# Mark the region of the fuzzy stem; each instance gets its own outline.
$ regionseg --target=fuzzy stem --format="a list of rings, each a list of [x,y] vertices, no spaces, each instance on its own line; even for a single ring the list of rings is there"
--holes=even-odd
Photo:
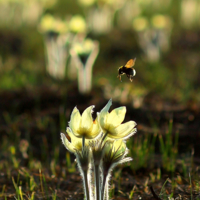
[[[86,200],[87,200],[91,199],[89,197],[89,191],[87,179],[87,170],[86,170],[84,171],[83,172],[83,176],[84,188]]]
[[[101,200],[104,200],[104,195],[105,197],[105,199],[108,200],[108,180],[107,182],[108,176],[108,171],[107,170],[105,171],[104,172],[102,185],[101,196]]]
[[[104,193],[104,198],[105,196],[104,200],[109,200],[109,182],[108,184],[109,180],[108,175],[107,175],[105,184]]]
[[[96,200],[100,200],[101,196],[100,198],[101,193],[100,190],[101,192],[100,183],[100,176],[99,169],[99,165],[95,165],[95,175],[96,189]]]

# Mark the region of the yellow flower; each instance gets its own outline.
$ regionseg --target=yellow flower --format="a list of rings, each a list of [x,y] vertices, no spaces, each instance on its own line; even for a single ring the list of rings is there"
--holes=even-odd
[[[83,113],[81,117],[79,110],[75,107],[73,110],[69,124],[70,129],[71,129],[73,134],[77,137],[80,138],[84,137],[86,139],[92,139],[96,137],[100,132],[101,130],[99,125],[97,121],[93,121],[92,114],[92,113],[94,106],[89,106]]]
[[[54,27],[55,19],[52,15],[48,14],[47,14],[43,16],[40,23],[39,28],[40,32],[44,33],[49,31],[53,31]]]
[[[133,128],[136,126],[136,122],[132,121],[127,122],[123,124],[121,124],[123,121],[125,117],[126,109],[126,107],[120,107],[113,110],[109,113],[108,111],[110,108],[112,104],[112,100],[110,99],[106,106],[102,109],[100,113],[98,113],[98,120],[101,127],[104,133],[106,133],[108,137],[112,138],[117,139],[123,138],[124,139],[128,138],[134,134],[135,132],[136,134],[136,128]]]
[[[39,25],[39,30],[41,33],[45,33],[50,32],[52,31],[57,33],[60,34],[66,33],[68,31],[68,27],[66,22],[59,19],[54,18],[52,15],[48,14],[47,14],[43,16]]]
[[[170,28],[172,23],[170,18],[168,16],[162,15],[155,15],[151,18],[151,22],[153,26],[154,27],[160,29],[166,28]]]
[[[90,54],[92,51],[94,47],[94,42],[90,39],[85,39],[84,41],[80,43],[79,41],[79,43],[75,43],[73,47],[76,52],[76,53],[80,55],[81,54]]]
[[[108,172],[113,169],[113,168],[119,164],[121,164],[127,162],[132,161],[132,158],[130,157],[126,157],[126,156],[128,153],[129,152],[124,141],[122,140],[116,140],[113,142],[107,142],[104,147],[103,152],[103,168]]]
[[[67,133],[70,138],[70,139],[69,141],[68,137],[66,137],[64,133],[61,133],[61,138],[62,142],[66,148],[67,149],[72,153],[74,153],[78,151],[79,152],[81,152],[82,148],[82,138],[79,138],[75,136],[72,132],[72,130],[68,127],[66,131],[67,131]],[[92,140],[86,139],[85,142],[85,146],[88,146],[91,141]]]
[[[116,140],[113,142],[107,142],[104,148],[104,161],[111,163],[113,163],[118,162],[124,158],[128,152],[128,150],[127,150],[125,142],[122,140]]]
[[[79,33],[83,33],[86,32],[86,28],[87,29],[85,20],[82,16],[78,15],[76,15],[72,17],[69,23],[70,30],[73,32]]]
[[[61,133],[61,138],[62,142],[66,148],[67,149],[72,153],[74,153],[78,151],[81,151],[82,149],[82,139],[76,137],[72,134],[70,129],[68,128],[67,127],[67,132],[70,138],[70,140],[64,135],[66,134]]]
[[[68,30],[67,23],[59,19],[57,19],[54,24],[54,31],[60,33],[60,34],[67,33]]]
[[[138,17],[134,19],[133,24],[133,28],[137,31],[142,31],[148,28],[148,22],[147,18],[143,17]]]
[[[132,161],[132,158],[130,157],[126,157],[127,153],[128,155],[128,150],[124,141],[122,140],[115,140],[114,142],[108,141],[106,143],[103,149],[103,160],[102,164],[103,166],[103,170],[102,183],[103,181],[102,188],[103,193],[102,194],[104,197],[105,193],[105,186],[108,184],[110,176],[111,176],[110,174],[113,168],[119,164],[121,164],[127,162]]]

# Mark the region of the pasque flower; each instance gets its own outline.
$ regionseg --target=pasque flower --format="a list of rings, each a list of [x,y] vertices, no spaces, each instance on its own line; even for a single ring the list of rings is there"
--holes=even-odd
[[[123,138],[124,139],[128,138],[134,134],[135,132],[136,134],[136,128],[133,128],[136,126],[136,122],[132,121],[127,122],[123,124],[121,124],[123,121],[125,117],[126,109],[126,107],[120,107],[113,110],[109,113],[108,111],[110,108],[112,104],[112,100],[110,99],[106,106],[102,109],[100,113],[98,113],[98,120],[101,127],[104,133],[106,133],[108,137],[115,139],[119,139]]]
[[[121,164],[125,162],[127,162],[132,160],[132,158],[125,158],[125,157],[128,153],[128,149],[127,149],[125,141],[121,140],[116,140],[113,142],[107,142],[103,150],[103,159],[104,167],[110,169],[108,168],[113,167],[117,165],[117,164]]]
[[[66,148],[68,150],[72,153],[76,153],[77,151],[81,151],[82,149],[82,139],[80,138],[78,138],[75,136],[74,135],[69,127],[67,129],[67,133],[70,138],[70,140],[64,135],[66,134],[61,133],[61,138],[62,142]]]
[[[79,110],[75,107],[72,112],[71,117],[69,124],[69,126],[72,132],[76,137],[80,138],[84,137],[86,139],[92,139],[94,138],[99,134],[101,130],[99,124],[95,121],[93,121],[92,114],[94,106],[89,106],[83,113],[81,117]]]
[[[92,114],[94,106],[91,106],[84,110],[85,111],[81,115],[78,109],[75,107],[72,112],[69,124],[69,127],[67,127],[67,133],[69,137],[66,137],[65,134],[61,133],[61,139],[64,145],[70,152],[75,154],[77,164],[83,178],[84,189],[85,199],[90,200],[96,199],[97,200],[109,199],[109,180],[111,176],[111,172],[114,167],[125,162],[131,161],[133,159],[125,156],[128,154],[128,150],[126,146],[126,140],[136,132],[136,124],[133,120],[123,124],[122,123],[125,117],[126,107],[120,107],[113,110],[110,113],[108,112],[112,104],[112,100],[109,100],[106,106],[102,109],[100,113],[97,113],[97,119],[93,122]]]
[[[103,163],[102,161],[103,169],[102,182],[101,199],[109,199],[108,196],[108,188],[109,180],[111,176],[111,172],[113,168],[119,164],[121,164],[127,162],[132,161],[132,158],[128,157],[124,157],[128,154],[128,149],[127,149],[125,141],[121,140],[116,140],[113,142],[107,142],[104,147],[103,152]]]

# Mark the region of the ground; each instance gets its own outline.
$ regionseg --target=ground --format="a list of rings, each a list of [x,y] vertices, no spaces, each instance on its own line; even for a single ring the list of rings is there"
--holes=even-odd
[[[21,189],[23,193],[23,198],[27,199],[34,195],[34,199],[83,199],[82,180],[74,164],[74,158],[71,154],[71,166],[67,164],[66,151],[61,143],[59,133],[67,124],[71,111],[76,104],[82,112],[87,106],[95,104],[95,110],[100,110],[108,101],[99,95],[82,95],[78,94],[74,86],[64,99],[63,91],[53,89],[49,87],[41,87],[34,90],[34,92],[25,89],[13,91],[7,91],[1,92],[0,96],[1,116],[1,126],[0,128],[2,145],[1,150],[1,156],[0,197],[3,199],[10,199],[19,198]],[[159,150],[160,146],[158,138],[155,142],[155,153],[152,160],[148,160],[149,165],[134,170],[130,165],[123,165],[116,168],[113,173],[113,178],[110,184],[112,199],[167,199],[171,195],[177,199],[196,199],[200,198],[199,193],[199,152],[199,147],[198,143],[200,135],[199,128],[200,111],[192,108],[196,105],[180,106],[168,103],[166,107],[164,102],[161,110],[155,110],[151,102],[152,98],[146,97],[143,107],[135,109],[127,104],[127,113],[125,121],[133,118],[137,123],[138,132],[133,138],[132,142],[144,134],[153,135],[156,130],[157,134],[165,135],[166,131],[168,130],[169,120],[173,118],[173,128],[172,135],[173,140],[176,132],[179,131],[178,152],[176,159],[175,169],[171,172],[166,170],[165,164],[162,163],[162,155]],[[159,129],[153,129],[151,120],[152,116],[159,128]],[[113,101],[113,108],[118,107],[120,103]],[[95,88],[94,91],[101,92],[101,88]],[[64,120],[62,114],[64,108],[65,109]],[[66,105],[62,102],[66,98]],[[64,121],[64,127],[62,124],[62,118]]]

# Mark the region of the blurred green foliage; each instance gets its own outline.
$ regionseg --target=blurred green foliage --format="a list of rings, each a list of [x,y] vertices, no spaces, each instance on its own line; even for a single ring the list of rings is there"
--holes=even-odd
[[[49,79],[45,71],[45,49],[42,36],[38,31],[40,19],[46,14],[50,14],[55,17],[67,22],[75,15],[80,15],[84,17],[87,25],[87,35],[91,38],[100,41],[100,53],[94,65],[93,76],[93,85],[100,86],[105,92],[110,88],[124,90],[129,80],[124,76],[121,84],[116,77],[118,68],[126,63],[128,59],[136,57],[137,59],[135,67],[137,74],[130,88],[126,92],[129,97],[129,102],[136,96],[137,91],[145,91],[138,94],[142,100],[148,93],[155,93],[159,95],[164,99],[173,99],[179,102],[186,102],[191,99],[198,101],[200,98],[200,92],[198,88],[200,71],[198,54],[199,46],[197,42],[199,39],[199,13],[197,8],[200,3],[198,0],[189,1],[183,0],[177,2],[169,1],[161,1],[157,2],[152,0],[144,1],[139,0],[135,1],[129,0],[125,2],[121,0],[114,1],[110,0],[105,0],[85,1],[81,0],[73,1],[46,0],[40,1],[18,1],[8,0],[6,1],[0,0],[0,36],[1,40],[0,45],[0,89],[15,89],[23,87],[33,86],[48,83]],[[138,31],[133,22],[137,19],[146,20],[151,26],[144,26]],[[160,41],[168,41],[168,47],[167,51],[162,51],[162,47]],[[66,63],[68,76],[64,79],[69,80],[70,74],[69,69],[70,57]],[[152,63],[150,56],[153,51],[157,55]],[[165,27],[164,17],[167,17],[171,22]],[[106,16],[105,20],[98,21],[102,16]],[[145,45],[143,40],[148,35],[148,39]],[[100,28],[95,30],[96,25],[102,26]],[[77,84],[76,79],[70,83]],[[156,35],[162,33],[166,36]],[[10,13],[9,16],[4,13]],[[72,68],[75,68],[72,62]]]

